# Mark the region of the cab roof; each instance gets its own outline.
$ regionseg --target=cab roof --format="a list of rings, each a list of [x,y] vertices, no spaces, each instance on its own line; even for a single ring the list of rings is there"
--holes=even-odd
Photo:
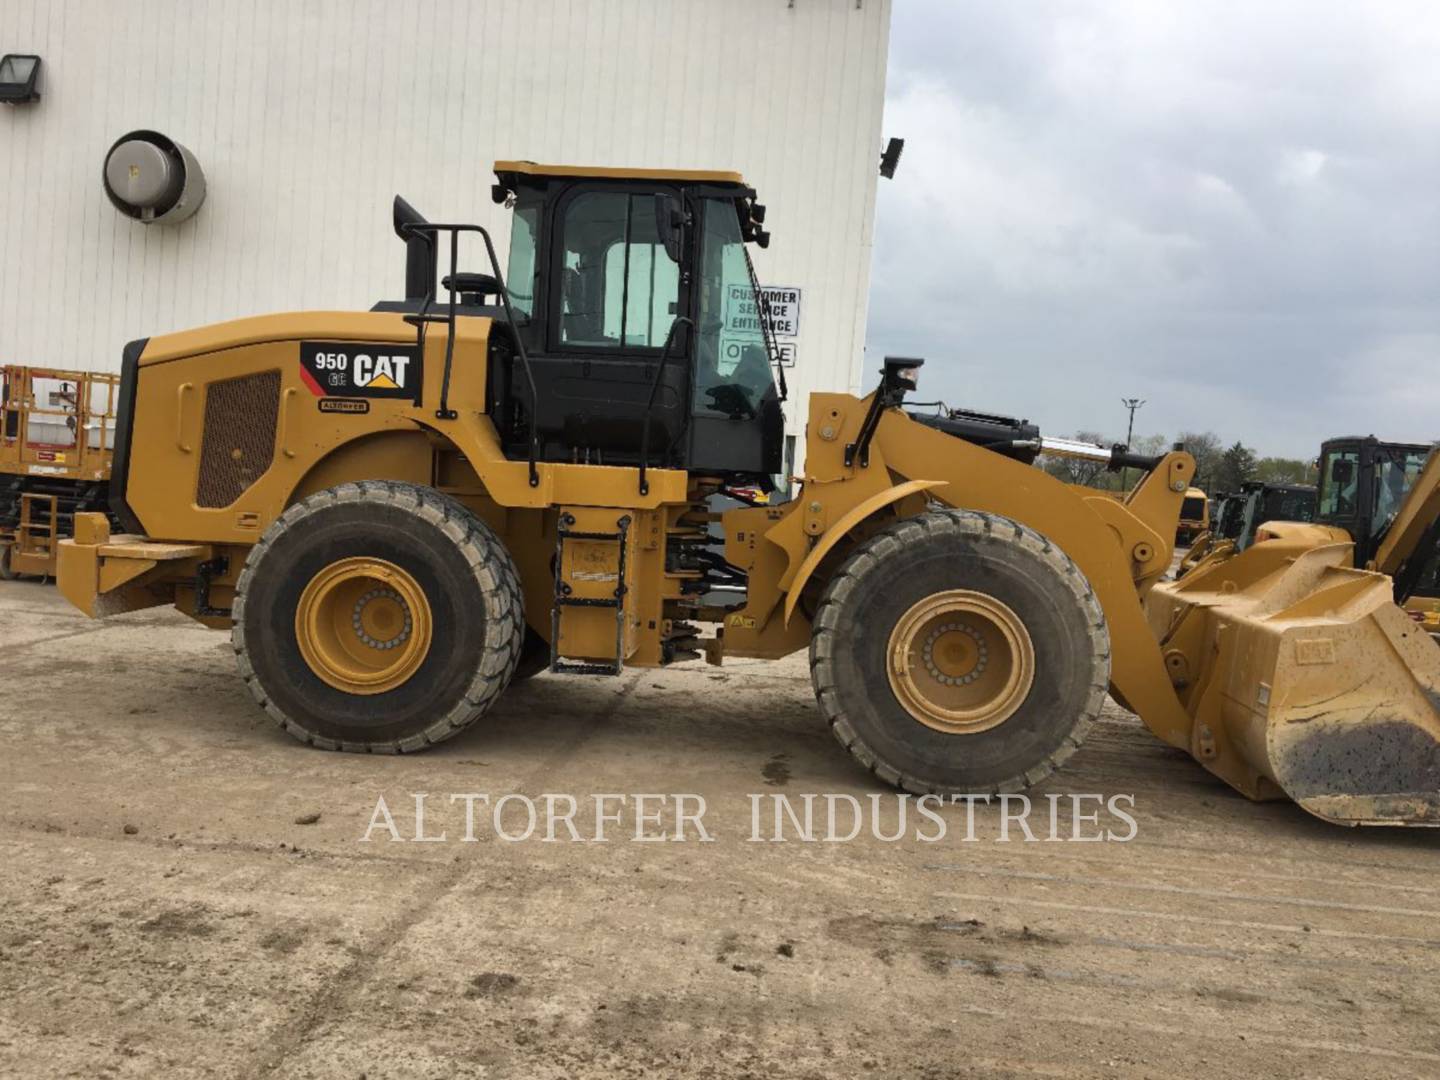
[[[494,172],[501,177],[520,175],[540,177],[618,179],[693,182],[745,187],[745,181],[738,172],[710,170],[653,168],[620,168],[542,164],[528,161],[502,160],[494,163]]]

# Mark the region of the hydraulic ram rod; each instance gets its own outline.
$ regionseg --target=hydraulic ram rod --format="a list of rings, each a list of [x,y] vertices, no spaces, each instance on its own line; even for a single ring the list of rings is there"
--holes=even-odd
[[[1042,436],[1037,440],[1040,452],[1049,455],[1102,462],[1111,470],[1126,468],[1152,469],[1162,460],[1162,456],[1150,456],[1135,454],[1124,446],[1106,447],[1096,444],[1069,439]]]

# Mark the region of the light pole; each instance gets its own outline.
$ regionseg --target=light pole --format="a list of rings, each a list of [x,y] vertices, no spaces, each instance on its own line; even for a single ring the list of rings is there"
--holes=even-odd
[[[1134,415],[1136,410],[1146,404],[1145,400],[1137,398],[1122,398],[1122,405],[1129,410],[1129,421],[1127,429],[1126,447],[1130,447],[1133,434]]]
[[[1122,403],[1129,411],[1129,420],[1127,428],[1126,449],[1130,449],[1132,445],[1134,417],[1136,410],[1145,404],[1145,400],[1137,398],[1122,398]],[[1128,467],[1122,471],[1122,484],[1128,488]]]

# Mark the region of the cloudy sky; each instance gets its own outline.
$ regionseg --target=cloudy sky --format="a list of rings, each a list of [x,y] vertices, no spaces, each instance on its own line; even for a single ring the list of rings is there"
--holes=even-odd
[[[1033,418],[1051,435],[1089,428],[1124,437],[1123,395],[1143,397],[1136,434],[1208,428],[1272,454],[1311,457],[1328,435],[1361,432],[1406,439],[1440,438],[1440,3],[1373,0],[1170,0],[895,0],[884,133],[908,140],[897,179],[880,182],[868,352],[926,356],[922,397]]]

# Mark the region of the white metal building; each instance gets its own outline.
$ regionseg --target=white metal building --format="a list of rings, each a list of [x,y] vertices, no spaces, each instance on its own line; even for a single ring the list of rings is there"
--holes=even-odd
[[[796,334],[780,339],[793,354],[791,432],[798,435],[807,391],[857,387],[863,343],[890,13],[890,0],[392,0],[126,0],[0,0],[0,53],[40,55],[39,101],[0,107],[0,362],[116,370],[126,340],[265,311],[365,307],[403,294],[403,253],[390,225],[390,202],[397,191],[433,220],[471,220],[493,227],[504,252],[507,216],[489,198],[492,162],[500,157],[580,164],[733,169],[742,172],[768,206],[772,245],[753,254],[762,284],[800,289]],[[143,223],[117,211],[102,186],[102,164],[117,138],[137,129],[156,131],[189,149],[202,168],[207,191],[198,213],[179,224]]]

